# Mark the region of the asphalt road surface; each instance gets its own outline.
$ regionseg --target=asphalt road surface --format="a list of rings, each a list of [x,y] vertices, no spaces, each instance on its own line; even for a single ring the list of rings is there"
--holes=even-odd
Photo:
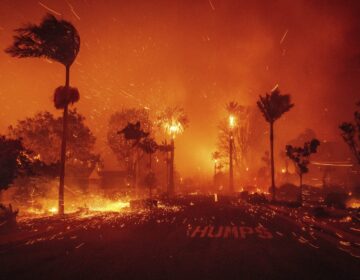
[[[257,206],[244,203],[216,202],[189,197],[176,206],[162,208],[151,211],[126,211],[122,213],[103,213],[87,215],[69,215],[64,221],[54,217],[21,220],[17,231],[11,234],[0,233],[0,279],[177,279],[360,279],[360,235],[353,234],[351,241],[346,240],[339,234],[335,235],[317,228],[265,206]]]

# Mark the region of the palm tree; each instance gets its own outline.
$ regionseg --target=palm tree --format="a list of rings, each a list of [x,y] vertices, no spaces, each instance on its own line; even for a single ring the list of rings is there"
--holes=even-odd
[[[167,107],[164,111],[159,114],[157,121],[158,125],[162,127],[165,132],[171,137],[170,148],[169,176],[168,189],[168,195],[173,195],[175,187],[174,184],[174,152],[175,148],[174,144],[174,140],[177,135],[181,134],[188,125],[188,119],[185,113],[183,108],[175,107]]]
[[[47,14],[39,25],[29,24],[21,28],[16,29],[13,44],[4,51],[12,56],[20,58],[31,57],[47,58],[60,63],[64,65],[66,71],[64,87],[59,87],[55,90],[54,97],[54,101],[56,109],[63,109],[63,126],[61,152],[61,165],[60,174],[59,197],[59,204],[58,211],[59,215],[64,215],[64,187],[65,169],[66,147],[67,126],[68,112],[68,104],[79,101],[79,94],[78,90],[69,86],[70,80],[70,68],[78,54],[80,47],[80,37],[75,27],[70,22],[63,20],[59,20],[51,14]]]
[[[229,144],[229,194],[233,193],[234,189],[234,182],[233,167],[234,145],[234,129],[237,128],[237,123],[239,120],[235,117],[239,116],[240,112],[244,109],[241,105],[234,101],[230,102],[226,104],[226,109],[229,115],[229,130],[228,128],[229,134],[229,140],[228,138]]]
[[[265,119],[269,123],[270,127],[270,147],[271,169],[271,180],[272,200],[276,200],[275,191],[275,178],[274,155],[274,125],[275,121],[281,117],[284,113],[289,111],[295,104],[291,104],[291,99],[290,95],[286,94],[282,95],[276,86],[269,95],[267,92],[265,96],[259,96],[259,101],[258,99],[257,104]]]

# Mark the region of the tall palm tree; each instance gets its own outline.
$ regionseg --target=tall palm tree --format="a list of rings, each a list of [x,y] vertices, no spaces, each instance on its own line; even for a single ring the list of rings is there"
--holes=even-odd
[[[289,111],[295,105],[291,103],[291,99],[290,95],[286,94],[282,95],[276,86],[269,95],[267,92],[265,96],[259,96],[259,101],[258,99],[257,104],[265,119],[269,123],[270,127],[270,147],[271,169],[271,180],[272,200],[276,200],[275,191],[275,178],[274,155],[274,125],[275,121],[281,117],[284,113]]]
[[[177,107],[167,107],[164,111],[159,114],[157,120],[158,125],[162,127],[165,133],[167,133],[170,137],[170,155],[169,170],[168,195],[172,196],[174,193],[175,188],[174,183],[174,157],[175,145],[174,141],[176,136],[182,133],[187,126],[189,121],[185,112],[183,108]]]
[[[63,126],[61,152],[61,162],[59,192],[59,201],[58,214],[64,215],[64,187],[65,169],[66,147],[67,126],[68,112],[68,104],[79,101],[79,94],[78,90],[69,86],[70,80],[70,68],[76,58],[80,48],[80,37],[75,27],[70,22],[63,20],[59,20],[51,14],[47,14],[39,25],[29,24],[15,30],[16,34],[12,45],[4,51],[12,56],[20,58],[31,57],[47,58],[65,65],[65,86],[56,88],[54,95],[54,101],[56,109],[63,109]]]

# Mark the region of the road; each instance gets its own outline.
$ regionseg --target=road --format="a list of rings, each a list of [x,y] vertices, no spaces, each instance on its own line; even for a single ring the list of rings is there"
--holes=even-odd
[[[54,217],[34,219],[25,219],[19,222],[19,230],[11,235],[7,234],[0,234],[0,279],[237,279],[360,279],[360,236],[355,234],[350,242],[299,220],[266,206],[256,206],[245,203],[213,202],[209,200],[187,197],[178,206],[161,208],[153,211],[126,211],[122,213],[101,213],[94,215],[69,215],[64,221]]]

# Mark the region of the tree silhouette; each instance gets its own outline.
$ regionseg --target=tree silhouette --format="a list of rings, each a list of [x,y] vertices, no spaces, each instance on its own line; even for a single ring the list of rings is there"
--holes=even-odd
[[[31,152],[24,148],[24,147],[20,139],[9,139],[4,136],[0,136],[0,192],[7,189],[19,175],[32,173],[32,163]]]
[[[140,133],[140,123],[141,125],[141,129],[147,133],[152,132],[152,123],[150,120],[148,111],[142,108],[131,108],[125,109],[125,108],[111,115],[108,126],[107,141],[110,148],[115,155],[122,169],[126,170],[129,176],[134,176],[138,165],[144,163],[140,160],[143,156],[144,152],[135,145],[133,139],[129,138],[137,138],[137,134],[132,136],[131,130],[135,130],[135,134]],[[130,122],[135,127],[127,127]],[[137,122],[139,122],[139,129],[137,129]],[[121,129],[125,133],[119,133]]]
[[[13,126],[9,126],[9,136],[13,138],[21,138],[25,148],[31,150],[37,158],[50,167],[53,166],[56,170],[55,175],[50,168],[49,171],[52,178],[58,176],[60,168],[60,155],[58,151],[61,146],[63,119],[45,111],[46,112],[40,112],[31,117],[20,120]],[[80,114],[75,110],[69,110],[68,119],[68,132],[66,160],[66,168],[68,176],[88,178],[96,165],[100,163],[100,158],[98,154],[94,153],[94,148],[96,139],[92,132],[86,125],[84,116]]]
[[[42,57],[50,59],[65,65],[65,86],[56,88],[54,95],[54,101],[56,109],[63,109],[63,129],[62,134],[61,157],[60,181],[59,188],[59,203],[58,214],[64,215],[64,189],[65,167],[66,149],[67,129],[68,105],[79,100],[79,94],[78,90],[69,86],[70,80],[70,68],[76,58],[80,48],[80,37],[75,27],[70,22],[63,20],[59,20],[51,14],[47,14],[39,25],[29,24],[21,28],[16,29],[14,39],[13,45],[6,49],[6,52],[15,57],[23,58],[28,57]]]
[[[308,164],[309,166],[310,160],[310,155],[317,152],[317,149],[320,144],[319,140],[315,139],[313,139],[309,142],[305,142],[304,146],[302,147],[295,147],[291,145],[287,145],[286,148],[286,154],[294,163],[296,168],[296,172],[298,173],[300,181],[300,191],[299,200],[302,204],[303,198],[302,200],[303,194],[303,182],[302,184],[303,175],[309,171]]]
[[[290,95],[286,94],[282,95],[277,87],[272,90],[270,94],[266,93],[266,96],[260,96],[257,104],[265,119],[269,123],[270,127],[270,148],[271,170],[271,179],[272,199],[274,200],[276,199],[275,188],[275,177],[274,154],[274,125],[275,121],[279,119],[284,113],[289,111],[295,104],[291,104],[291,99]]]
[[[355,123],[346,122],[342,123],[339,127],[341,130],[341,134],[345,142],[347,143],[354,155],[359,164],[360,164],[360,111],[355,111],[354,114],[354,119]],[[356,105],[360,107],[360,102]]]

